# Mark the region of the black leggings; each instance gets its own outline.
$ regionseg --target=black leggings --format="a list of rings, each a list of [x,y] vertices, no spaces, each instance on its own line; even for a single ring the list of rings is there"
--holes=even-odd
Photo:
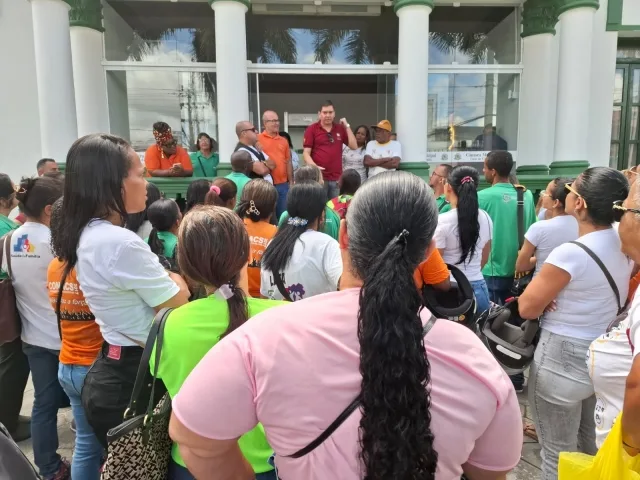
[[[102,445],[107,449],[107,432],[123,422],[124,413],[130,401],[143,349],[138,346],[121,347],[111,346],[105,342],[97,359],[87,373],[82,391],[82,402],[88,422]],[[154,395],[159,400],[166,391],[162,382]],[[142,398],[140,403],[146,408],[148,397]],[[148,367],[145,372],[151,377]]]

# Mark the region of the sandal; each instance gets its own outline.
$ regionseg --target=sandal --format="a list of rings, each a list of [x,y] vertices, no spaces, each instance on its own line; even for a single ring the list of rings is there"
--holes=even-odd
[[[523,431],[524,435],[536,441],[539,441],[535,426],[533,423],[526,422],[523,426]]]

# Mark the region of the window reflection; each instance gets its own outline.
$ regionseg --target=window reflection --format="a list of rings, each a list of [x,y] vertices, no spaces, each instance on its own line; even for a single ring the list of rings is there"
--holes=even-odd
[[[164,121],[170,125],[179,144],[189,149],[195,144],[199,132],[205,132],[217,139],[216,79],[214,73],[202,72],[173,72],[139,71],[111,72],[107,73],[107,86],[109,94],[109,104],[111,128],[112,132],[120,134],[129,140],[136,151],[143,151],[154,142],[152,128],[153,122]]]
[[[519,76],[512,74],[430,74],[428,86],[428,138],[429,152],[465,151],[486,151],[494,149],[517,150],[518,101],[517,97]]]

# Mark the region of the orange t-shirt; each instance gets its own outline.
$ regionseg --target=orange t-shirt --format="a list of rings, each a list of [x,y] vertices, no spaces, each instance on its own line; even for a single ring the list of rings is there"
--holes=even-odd
[[[157,145],[152,145],[146,150],[145,154],[144,161],[148,176],[153,176],[152,173],[155,170],[167,170],[177,163],[181,164],[185,172],[193,172],[193,167],[187,151],[183,147],[179,146],[176,147],[176,153],[167,158],[167,157],[162,158],[161,153]]]
[[[88,306],[78,282],[75,269],[72,269],[65,282],[61,299],[60,326],[62,334],[61,348],[59,356],[60,362],[64,364],[90,366],[96,358],[103,343],[103,339],[99,327],[95,322],[95,318]],[[60,283],[63,275],[64,263],[54,258],[49,265],[47,275],[47,281],[51,305],[55,311]]]
[[[277,227],[265,221],[254,222],[246,217],[244,223],[248,233],[250,242],[250,252],[248,262],[248,273],[249,293],[250,297],[259,298],[263,297],[260,292],[261,282],[260,270],[261,266],[261,260],[268,243],[276,233]]]
[[[421,289],[424,284],[431,285],[440,283],[448,279],[450,275],[450,273],[440,253],[436,248],[433,252],[424,262],[422,262],[418,267],[414,273],[414,279],[418,288]]]
[[[264,131],[257,136],[262,149],[274,162],[276,166],[271,172],[274,184],[279,184],[288,182],[287,169],[287,164],[291,157],[288,141],[283,137],[279,135],[271,136]]]

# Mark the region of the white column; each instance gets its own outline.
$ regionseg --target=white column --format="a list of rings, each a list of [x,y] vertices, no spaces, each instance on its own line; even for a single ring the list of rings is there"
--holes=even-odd
[[[233,0],[214,0],[212,5],[215,15],[217,99],[218,134],[220,162],[229,162],[237,141],[235,126],[238,121],[249,120],[246,35],[245,15],[248,9],[247,4]]]
[[[589,7],[579,7],[564,11],[559,15],[560,31],[560,45],[556,125],[555,152],[554,161],[582,161],[586,162],[589,156],[589,112],[591,89],[591,66],[593,27],[595,8]]]
[[[423,6],[409,1],[405,7],[401,0],[396,5],[396,11],[399,18],[398,82],[397,112],[396,113],[398,137],[403,147],[403,162],[427,162],[427,136],[428,72],[429,16],[432,10],[432,3],[425,0]]]
[[[549,32],[523,37],[523,62],[524,66],[520,94],[519,134],[518,149],[518,167],[529,165],[547,165],[553,161],[554,143],[555,104],[552,100],[552,91],[556,88],[557,78],[557,68],[553,68],[553,45],[554,35]],[[554,122],[545,121],[552,118]]]
[[[107,100],[107,91],[105,71],[101,63],[103,55],[102,41],[103,35],[100,31],[82,26],[72,26],[70,30],[74,84],[75,92],[78,134],[79,137],[92,133],[109,132],[109,114]]]
[[[618,33],[606,31],[608,0],[600,0],[600,7],[595,15],[591,72],[591,84],[589,126],[589,148],[587,160],[591,166],[609,166],[609,162],[613,108],[612,94],[614,90]]]
[[[77,138],[77,130],[68,14],[70,5],[61,0],[31,0],[33,22],[37,85],[42,149],[42,156],[54,158],[58,161],[65,161],[67,153],[71,145]]]

